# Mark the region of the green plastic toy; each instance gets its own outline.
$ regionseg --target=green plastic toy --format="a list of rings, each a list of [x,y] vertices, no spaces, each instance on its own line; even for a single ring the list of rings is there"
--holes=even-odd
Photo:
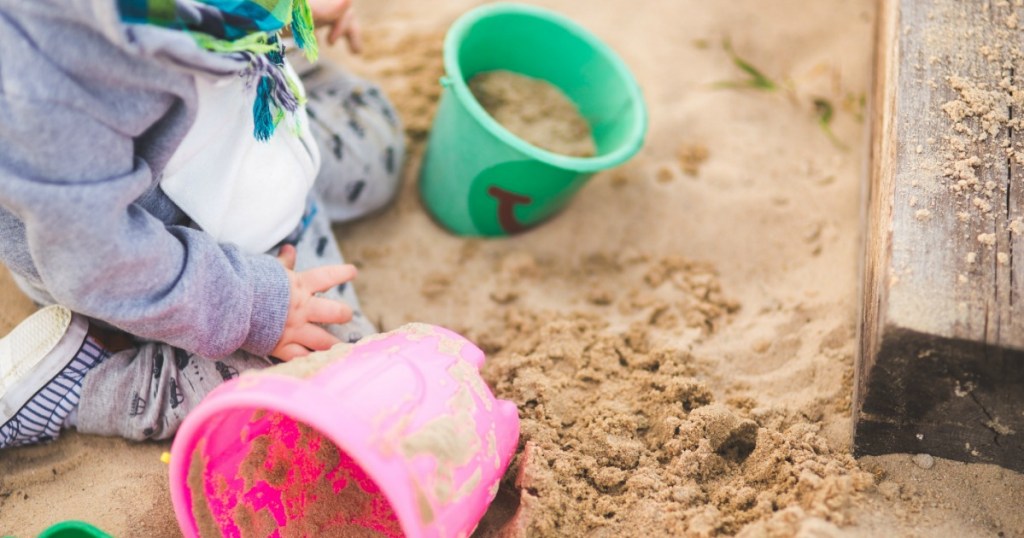
[[[594,173],[622,164],[641,148],[647,128],[647,114],[639,86],[623,61],[594,35],[564,16],[536,7],[511,3],[496,3],[477,8],[461,16],[447,32],[444,47],[445,76],[441,82],[444,88],[429,140],[419,184],[424,203],[437,220],[453,232],[460,235],[497,236],[515,233],[532,227],[558,212]],[[544,80],[559,88],[574,102],[591,127],[597,148],[597,156],[584,158],[559,155],[526,143],[496,122],[473,97],[467,83],[476,73],[502,69]]]
[[[84,522],[71,520],[56,524],[43,531],[37,538],[112,538],[112,535],[106,533],[92,525]]]

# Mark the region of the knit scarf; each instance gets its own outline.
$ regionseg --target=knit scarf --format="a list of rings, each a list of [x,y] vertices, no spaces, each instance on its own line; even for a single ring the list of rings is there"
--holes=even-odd
[[[260,141],[269,140],[286,112],[294,112],[302,103],[298,84],[284,72],[284,47],[278,34],[289,26],[296,44],[311,62],[316,60],[318,52],[311,12],[307,0],[116,0],[122,21],[131,24],[149,24],[188,32],[201,48],[244,61],[247,66],[242,73],[250,84],[256,84],[256,97],[253,105],[254,135]]]

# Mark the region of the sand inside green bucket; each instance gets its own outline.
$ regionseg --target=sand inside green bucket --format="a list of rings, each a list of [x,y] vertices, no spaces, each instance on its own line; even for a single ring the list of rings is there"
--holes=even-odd
[[[590,157],[597,153],[590,127],[573,102],[557,87],[545,81],[503,70],[497,70],[478,74],[469,81],[470,90],[481,105],[496,121],[518,137],[537,147],[559,154],[576,157]]]

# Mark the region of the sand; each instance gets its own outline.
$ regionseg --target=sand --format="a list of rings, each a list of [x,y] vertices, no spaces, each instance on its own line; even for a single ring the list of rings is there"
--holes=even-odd
[[[280,491],[280,499],[287,522],[279,528],[268,506],[256,507],[256,503],[238,502],[231,515],[242,537],[264,537],[279,529],[281,538],[324,537],[355,538],[379,538],[402,535],[396,517],[373,483],[328,439],[313,428],[280,415],[257,411],[252,420],[267,420],[274,425],[269,432],[251,438],[251,448],[239,465],[238,476],[243,480],[241,490],[215,490],[214,495],[224,495],[225,502],[241,494],[243,498],[258,498],[258,491],[266,484]],[[214,518],[206,494],[193,495],[192,507],[202,537],[222,536],[221,529]],[[204,491],[204,481],[214,476],[201,454],[203,447],[202,442],[193,453],[188,482],[192,492]],[[214,483],[224,478],[213,478]]]
[[[502,70],[479,73],[469,81],[469,88],[479,103],[496,121],[515,135],[533,145],[555,153],[577,157],[589,157],[596,154],[596,148],[589,125],[569,98],[555,86],[545,81]]]
[[[393,0],[358,3],[367,32],[366,57],[352,60],[342,51],[326,52],[381,80],[406,120],[412,149],[403,191],[395,206],[368,221],[336,230],[347,258],[361,267],[357,285],[367,314],[387,330],[415,320],[451,327],[476,341],[489,353],[484,375],[500,397],[518,401],[523,427],[522,444],[486,523],[488,535],[522,536],[1024,536],[1024,475],[994,467],[905,454],[855,460],[849,456],[850,406],[856,313],[860,191],[864,155],[864,97],[869,85],[873,2],[778,0],[768,9],[754,0],[727,2],[536,2],[567,14],[605,39],[636,72],[651,111],[648,143],[634,161],[596,176],[558,217],[521,236],[499,240],[470,240],[449,236],[428,217],[418,200],[415,179],[438,88],[441,38],[448,23],[479,0],[452,0],[431,3]],[[163,463],[158,460],[167,443],[140,444],[72,434],[51,445],[0,453],[0,531],[28,536],[61,519],[82,518],[121,536],[176,536]],[[720,44],[728,36],[735,52],[779,84],[779,90],[723,89],[719,83],[746,79]],[[9,326],[32,310],[24,299],[8,290],[0,319]],[[822,98],[835,106],[828,136],[819,122],[815,102]]]

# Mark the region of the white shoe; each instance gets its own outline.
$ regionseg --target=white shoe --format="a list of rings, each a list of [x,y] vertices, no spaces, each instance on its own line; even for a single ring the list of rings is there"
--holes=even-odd
[[[79,351],[83,349],[89,325],[87,319],[72,314],[66,307],[55,305],[41,309],[23,321],[0,341],[0,448],[42,441],[55,438],[68,414],[77,406],[81,379],[87,371],[106,357],[88,357],[82,361],[78,360]]]

